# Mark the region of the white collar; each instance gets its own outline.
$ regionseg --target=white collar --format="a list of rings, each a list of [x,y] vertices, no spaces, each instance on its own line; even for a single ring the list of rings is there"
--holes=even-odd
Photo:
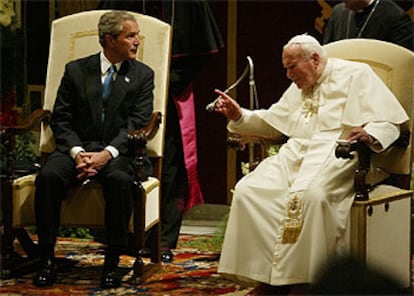
[[[103,76],[108,70],[111,66],[112,64],[106,57],[103,53],[103,51],[101,51],[100,56],[101,72]],[[121,64],[122,63],[116,63],[115,66],[116,66],[116,70],[119,71]]]

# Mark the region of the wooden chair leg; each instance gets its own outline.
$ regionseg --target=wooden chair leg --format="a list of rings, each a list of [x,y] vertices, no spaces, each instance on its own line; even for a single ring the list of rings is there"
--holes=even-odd
[[[142,182],[136,182],[136,197],[133,204],[133,221],[134,231],[132,241],[132,246],[136,259],[133,268],[133,275],[130,281],[136,284],[142,284],[155,272],[161,268],[161,253],[160,248],[161,226],[160,220],[150,228],[152,229],[145,230],[146,198],[145,190],[142,186]],[[145,237],[147,231],[149,233],[150,251],[150,262],[146,264],[142,258],[142,254],[145,247]]]
[[[23,256],[17,253],[13,248],[13,242],[11,242],[12,249],[8,248],[5,251],[2,247],[1,261],[1,268],[0,279],[9,279],[22,276],[33,272],[38,269],[39,264],[40,260],[38,256],[38,251],[37,247],[25,231],[19,229],[15,232],[17,232],[16,237],[19,241],[20,244],[27,255],[28,256]],[[10,245],[10,241],[6,241],[5,236],[2,235],[2,245]],[[28,246],[32,246],[29,249]]]
[[[160,244],[161,236],[161,223],[159,222],[153,227],[153,231],[151,235],[151,262],[156,263],[162,262],[161,261],[161,248]]]
[[[1,258],[0,266],[1,270],[0,277],[3,279],[8,279],[30,273],[37,269],[39,261],[37,247],[24,229],[14,229],[12,226],[13,217],[12,204],[12,179],[2,177],[2,185],[1,183],[2,195],[1,203],[2,219],[1,248]],[[17,238],[27,256],[23,256],[14,251],[14,240]]]
[[[140,285],[144,283],[144,278],[143,278],[145,266],[144,262],[141,257],[137,257],[134,262],[133,269],[133,274],[131,279],[131,283],[133,284]]]
[[[153,226],[150,239],[151,243],[150,250],[150,262],[145,264],[145,263],[139,255],[134,262],[133,271],[133,275],[132,282],[136,284],[142,284],[152,275],[160,269],[162,265],[161,261],[160,240],[160,222]]]
[[[132,283],[137,284],[142,284],[144,280],[143,278],[145,265],[141,255],[144,248],[145,234],[145,198],[144,190],[140,182],[137,182],[136,185],[137,194],[133,204],[133,225],[134,229],[132,241],[132,247],[136,258],[133,267],[133,274],[131,280]]]
[[[39,255],[39,250],[38,245],[34,243],[32,239],[29,235],[25,229],[21,228],[17,229],[14,229],[14,231],[15,235],[21,246],[24,251],[29,258],[37,258]]]

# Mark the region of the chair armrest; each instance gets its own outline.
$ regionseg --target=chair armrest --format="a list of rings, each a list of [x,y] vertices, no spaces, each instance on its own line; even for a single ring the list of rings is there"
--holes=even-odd
[[[238,151],[244,151],[246,147],[251,145],[255,146],[259,146],[260,151],[258,159],[255,159],[251,165],[250,171],[254,169],[262,160],[268,156],[268,152],[267,147],[274,145],[280,145],[286,142],[288,138],[286,136],[282,136],[275,138],[269,138],[261,136],[255,135],[230,133],[230,131],[227,135],[226,145]]]
[[[242,151],[245,149],[246,144],[258,144],[264,146],[264,147],[272,145],[279,145],[285,143],[287,139],[287,137],[282,136],[278,138],[268,138],[260,136],[254,135],[250,135],[244,134],[246,135],[231,133],[229,132],[227,135],[227,145],[232,148],[237,150]]]
[[[154,112],[152,115],[150,120],[148,124],[144,127],[136,130],[130,131],[128,136],[131,140],[134,139],[145,137],[145,139],[150,140],[152,139],[158,130],[161,122],[162,116],[161,112]]]
[[[48,110],[38,109],[33,112],[21,123],[17,125],[9,127],[7,126],[1,127],[0,131],[1,141],[3,144],[8,145],[15,144],[13,143],[6,143],[9,137],[24,134],[30,131],[37,126],[42,122],[49,122],[51,117],[51,112]]]
[[[365,201],[369,199],[368,193],[370,189],[370,185],[366,183],[366,177],[370,169],[371,160],[370,156],[372,152],[370,148],[366,145],[359,142],[353,143],[341,143],[336,147],[335,152],[335,156],[338,158],[353,159],[356,153],[358,156],[358,165],[355,171],[354,181],[355,195],[355,200],[360,201]]]
[[[10,127],[1,127],[0,132],[0,141],[4,146],[6,153],[6,172],[7,176],[14,176],[14,156],[13,152],[15,148],[16,144],[16,135],[22,135],[31,131],[42,122],[49,122],[51,118],[51,112],[48,110],[38,109],[33,112],[21,123],[17,125]]]
[[[147,142],[153,138],[158,130],[161,122],[162,116],[161,112],[154,112],[149,122],[145,127],[135,130],[128,132],[128,145],[130,153],[134,154],[134,159],[137,165],[136,175],[139,181],[144,181],[143,166],[143,161],[146,150]]]
[[[335,150],[335,155],[337,158],[352,159],[356,154],[358,157],[358,165],[355,171],[354,182],[355,194],[355,200],[360,201],[365,201],[369,199],[369,192],[371,188],[371,185],[366,183],[366,177],[370,169],[371,163],[371,154],[373,154],[372,150],[366,145],[357,141],[356,143],[339,143]],[[390,147],[398,147],[404,149],[408,147],[410,136],[409,130],[403,130],[400,135],[398,139]]]

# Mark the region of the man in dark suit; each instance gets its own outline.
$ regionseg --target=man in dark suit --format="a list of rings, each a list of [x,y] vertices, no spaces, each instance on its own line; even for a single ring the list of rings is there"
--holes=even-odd
[[[193,90],[193,82],[196,76],[211,57],[221,49],[224,45],[208,1],[204,0],[183,1],[169,0],[158,1],[132,0],[101,0],[98,8],[103,9],[123,9],[149,15],[157,18],[172,25],[173,31],[172,51],[169,86],[169,97],[167,106],[164,156],[163,159],[161,192],[162,196],[161,213],[161,260],[166,263],[172,262],[174,255],[172,250],[176,248],[184,213],[196,204],[203,203],[204,199],[198,179],[197,163],[197,140],[195,132],[195,116],[190,116],[194,111],[192,95],[196,101],[199,97]]]
[[[413,23],[408,15],[398,4],[391,0],[346,0],[336,4],[333,8],[332,14],[324,30],[323,43],[324,44],[343,39],[356,38],[368,38],[381,40],[397,44],[411,50],[414,50],[414,36]]]
[[[120,251],[127,245],[129,221],[134,190],[134,163],[127,146],[127,135],[128,131],[142,127],[148,123],[153,110],[153,70],[136,60],[137,50],[140,43],[138,24],[133,16],[123,11],[112,11],[102,15],[98,24],[99,41],[102,46],[102,52],[68,63],[58,91],[51,122],[57,149],[51,154],[36,180],[35,210],[40,251],[41,267],[32,280],[35,286],[49,286],[54,284],[56,277],[56,269],[54,255],[54,249],[59,226],[61,201],[66,187],[93,177],[102,184],[105,201],[105,227],[107,246],[101,284],[102,289],[120,287],[121,279],[118,269]],[[107,98],[102,94],[107,80],[112,87]],[[147,175],[152,171],[148,158],[144,169]],[[116,68],[112,78],[111,69]]]

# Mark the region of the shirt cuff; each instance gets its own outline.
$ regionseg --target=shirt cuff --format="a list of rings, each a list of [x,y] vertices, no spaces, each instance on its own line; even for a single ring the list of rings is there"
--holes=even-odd
[[[112,158],[117,158],[119,156],[119,152],[118,149],[113,146],[109,145],[105,147],[105,150],[109,151],[112,156]]]
[[[71,148],[69,152],[70,156],[74,159],[75,159],[77,154],[80,152],[84,152],[85,150],[80,146],[75,146]]]

